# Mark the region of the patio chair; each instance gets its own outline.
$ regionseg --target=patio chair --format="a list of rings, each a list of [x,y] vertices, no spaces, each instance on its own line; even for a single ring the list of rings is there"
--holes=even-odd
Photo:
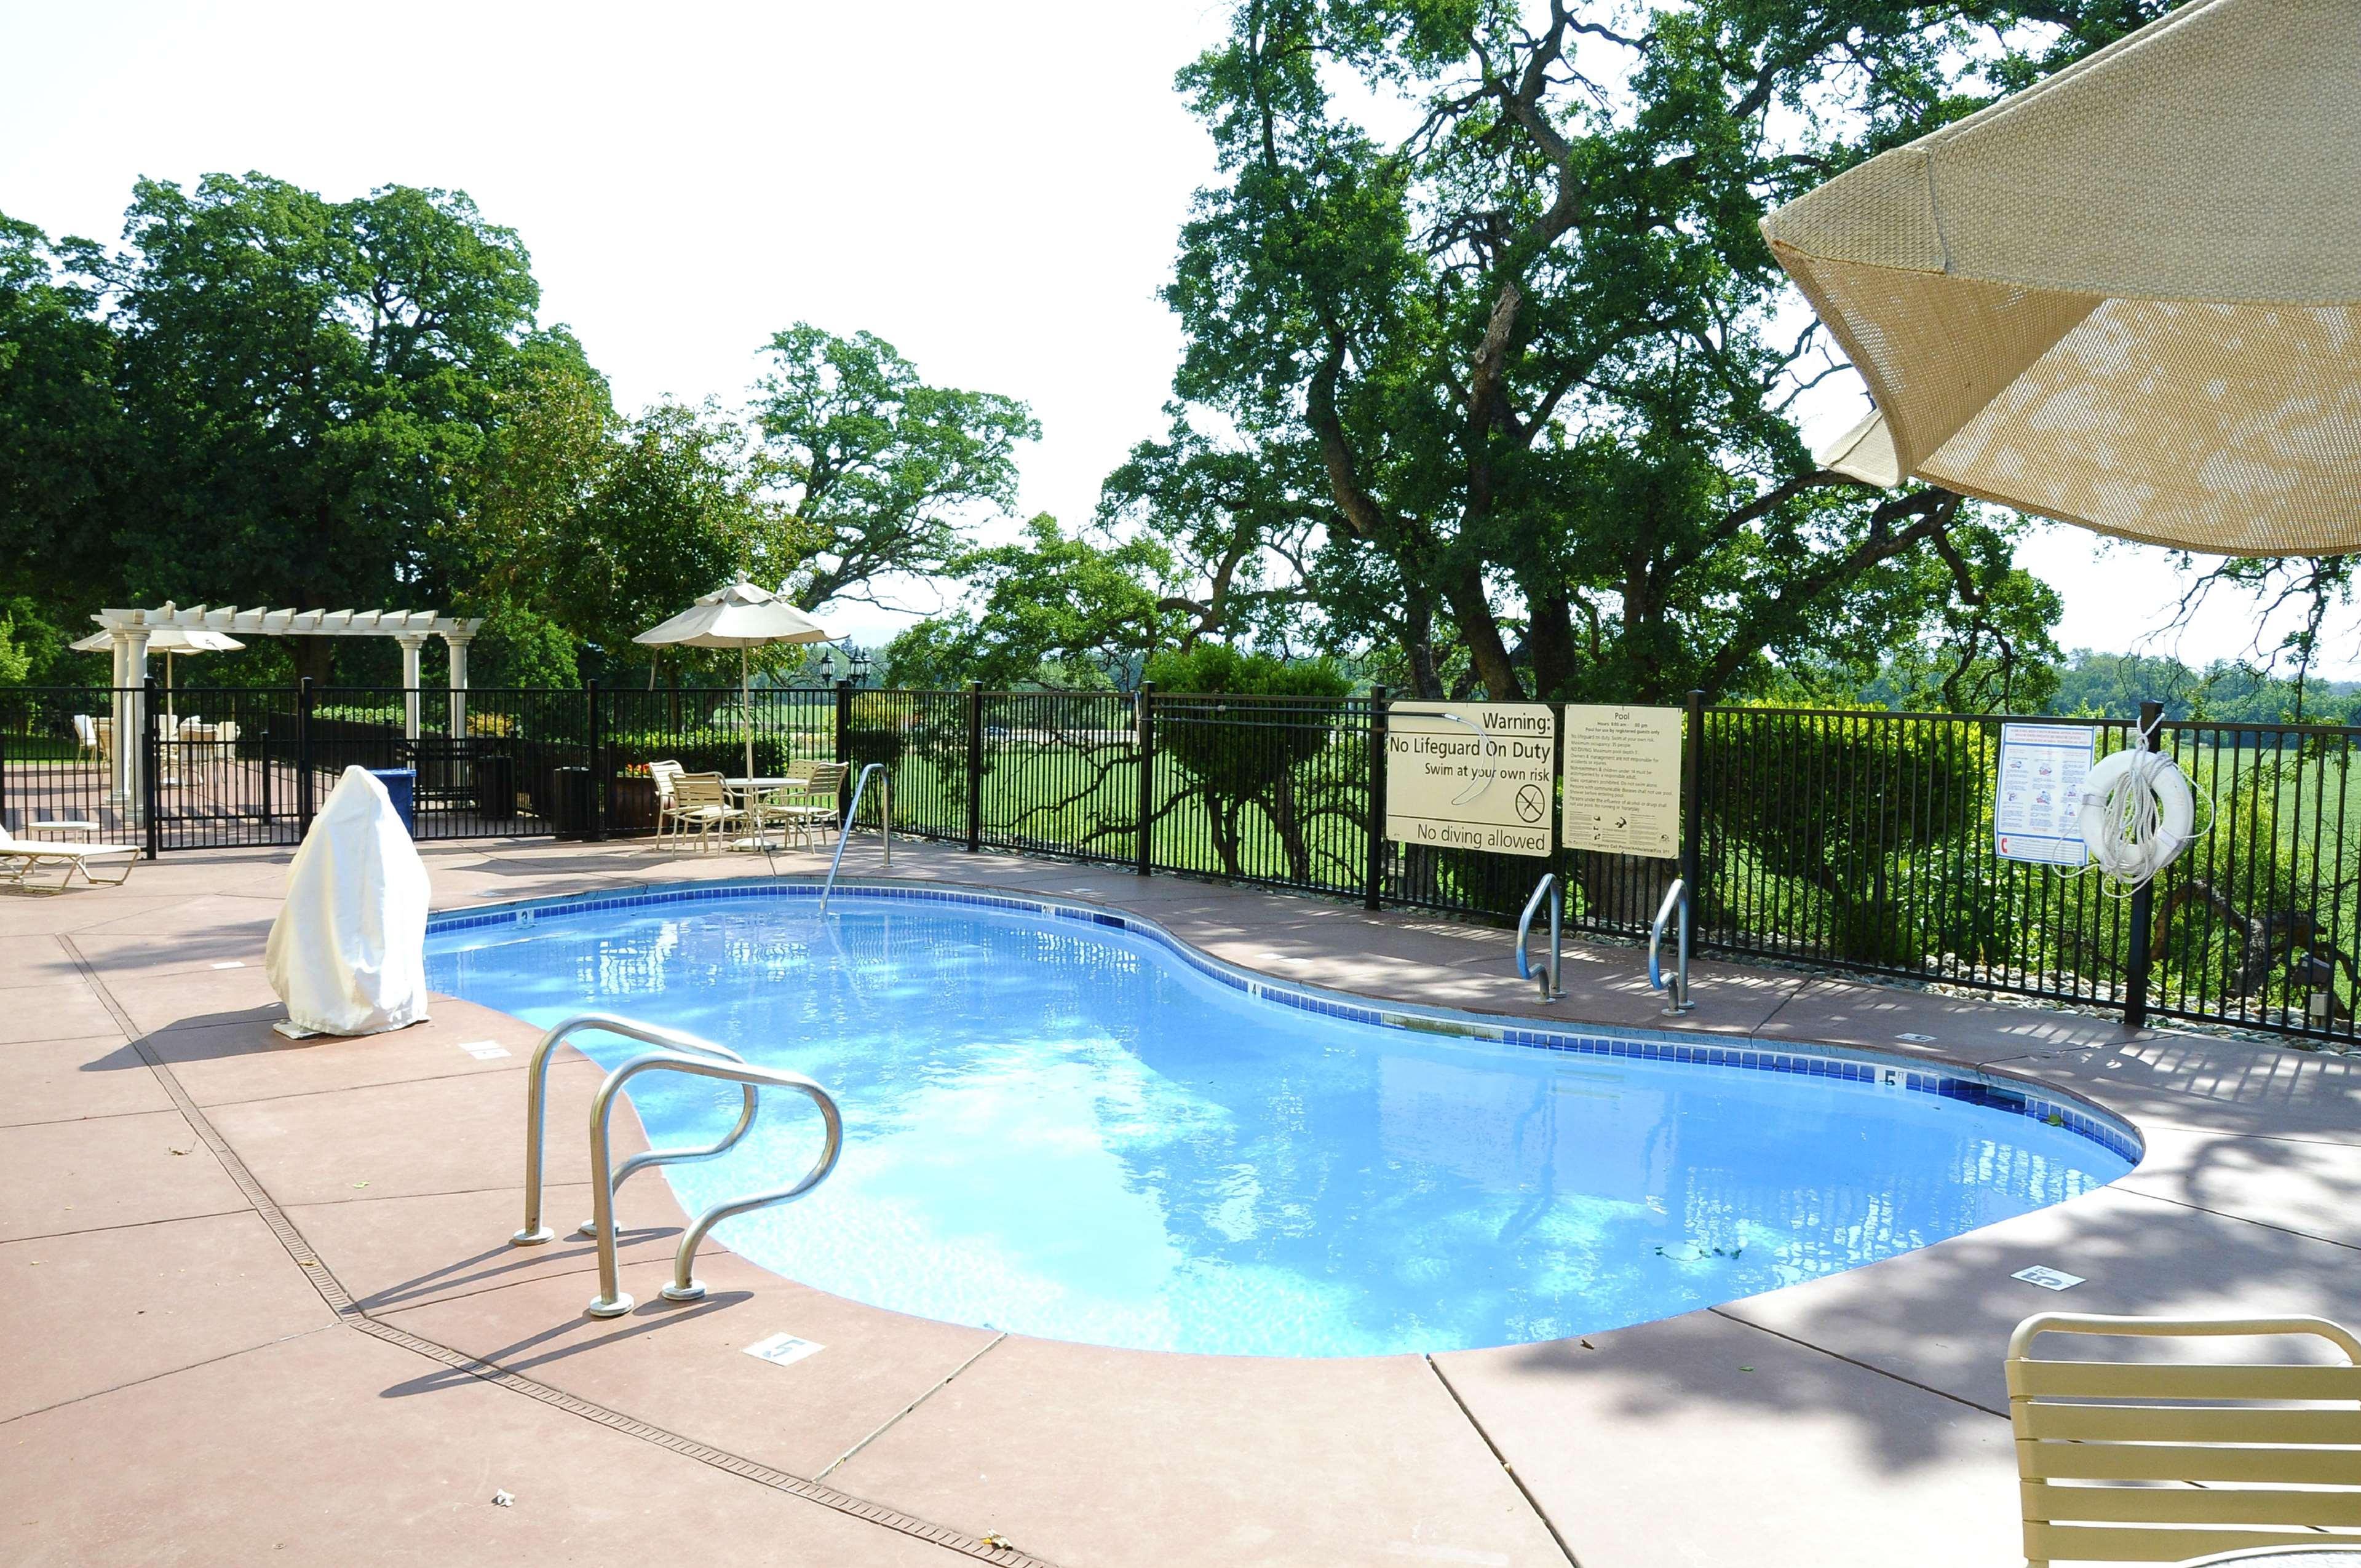
[[[86,758],[96,758],[100,751],[93,717],[86,714],[76,714],[71,717],[76,743],[75,760],[79,762]]]
[[[102,765],[112,764],[113,722],[112,718],[94,718],[92,721],[92,730],[94,746],[98,759]]]
[[[665,760],[648,762],[647,769],[655,797],[656,812],[656,844],[659,850],[663,849],[668,828],[674,826],[673,813],[675,803],[674,784],[686,770],[675,761]]]
[[[703,850],[717,832],[723,832],[746,821],[747,812],[730,801],[724,775],[719,773],[683,773],[672,781],[674,803],[670,814],[677,833],[693,828],[697,830],[699,850]]]
[[[0,825],[0,877],[9,885],[49,894],[65,891],[78,873],[90,885],[117,886],[126,882],[144,851],[139,848],[123,845],[38,841],[16,838]],[[108,865],[121,861],[120,874],[104,881],[92,875],[92,862]],[[47,870],[60,873],[54,884],[32,880]]]
[[[2030,1568],[2054,1562],[2174,1563],[2241,1549],[2361,1547],[2361,1338],[2320,1318],[2170,1319],[2041,1313],[2020,1323],[2010,1341],[2005,1370],[2021,1480],[2025,1553]],[[2034,1357],[2034,1341],[2046,1333],[2179,1341],[2180,1360],[2082,1361]],[[2323,1343],[2343,1360],[2331,1364],[2231,1364],[2186,1358],[2191,1346],[2226,1336]]]
[[[758,832],[777,826],[785,838],[813,839],[826,829],[840,830],[840,793],[850,768],[844,763],[830,762],[790,763],[785,786],[763,794],[754,804],[753,814]]]

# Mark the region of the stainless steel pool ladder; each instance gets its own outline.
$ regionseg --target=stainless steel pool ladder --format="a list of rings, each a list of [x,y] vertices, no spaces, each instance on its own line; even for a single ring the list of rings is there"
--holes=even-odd
[[[631,1310],[633,1299],[620,1292],[613,1207],[615,1192],[631,1175],[651,1166],[717,1157],[737,1145],[753,1126],[760,1086],[789,1089],[809,1097],[823,1116],[825,1146],[811,1169],[794,1185],[718,1203],[695,1220],[684,1234],[675,1253],[673,1280],[660,1291],[670,1301],[691,1301],[702,1298],[706,1288],[693,1277],[694,1258],[707,1234],[722,1220],[800,1197],[828,1178],[841,1151],[841,1119],[835,1101],[822,1087],[800,1074],[750,1066],[733,1051],[697,1036],[595,1011],[570,1016],[545,1033],[529,1062],[523,1227],[510,1239],[514,1246],[540,1245],[555,1235],[542,1222],[543,1153],[547,1065],[557,1045],[577,1030],[597,1029],[659,1047],[629,1059],[607,1075],[594,1099],[589,1122],[594,1215],[577,1232],[596,1239],[600,1291],[585,1310],[589,1317],[614,1317]],[[646,1150],[612,1168],[609,1132],[613,1101],[631,1077],[651,1070],[673,1071],[739,1083],[744,1099],[738,1121],[720,1141],[708,1147]]]
[[[871,775],[882,773],[881,798],[881,828],[884,866],[891,867],[892,772],[884,763],[871,763],[863,767],[856,783],[839,832],[835,854],[820,895],[819,911],[826,912],[851,830],[856,819],[862,797]]]
[[[1667,1016],[1684,1014],[1695,1006],[1689,996],[1688,969],[1691,921],[1691,905],[1685,879],[1675,878],[1653,922],[1649,945],[1649,979],[1652,986],[1667,993],[1667,1005],[1662,1010]],[[1677,909],[1678,918],[1675,972],[1668,982],[1662,970],[1660,954],[1665,927]]]
[[[1562,1000],[1562,901],[1557,895],[1558,881],[1554,873],[1544,874],[1525,905],[1520,920],[1516,948],[1517,969],[1521,980],[1536,978],[1529,961],[1528,947],[1532,925],[1545,898],[1548,902],[1550,938],[1550,951],[1547,966],[1539,975],[1542,1000],[1548,1003]]]

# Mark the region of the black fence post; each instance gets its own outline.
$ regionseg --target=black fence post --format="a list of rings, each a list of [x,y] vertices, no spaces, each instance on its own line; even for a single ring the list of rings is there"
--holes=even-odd
[[[2141,1029],[2147,1025],[2152,913],[2152,880],[2138,886],[2130,899],[2128,940],[2125,981],[2125,1021],[2127,1028]],[[2153,752],[2162,749],[2160,703],[2144,700],[2139,707],[2138,733],[2134,740]]]
[[[605,734],[599,683],[594,679],[585,683],[588,709],[588,739],[589,785],[588,836],[592,841],[604,841],[609,813],[609,796],[612,782],[605,756]]]
[[[850,678],[840,678],[835,686],[835,701],[833,756],[840,762],[851,763],[848,749],[853,685]],[[844,779],[840,782],[838,815],[841,819],[850,808],[854,770],[849,765]]]
[[[1134,871],[1141,877],[1151,875],[1154,861],[1153,839],[1155,792],[1156,745],[1153,683],[1143,681],[1136,696],[1136,747],[1137,761],[1137,820]]]
[[[299,682],[296,744],[297,803],[302,836],[307,836],[315,814],[315,791],[312,762],[311,731],[313,703],[313,679],[305,675]]]
[[[982,834],[983,760],[983,731],[982,683],[970,681],[966,689],[967,729],[965,787],[966,850],[970,853],[980,852]]]
[[[1386,854],[1387,687],[1373,684],[1369,696],[1367,815],[1363,886],[1364,907],[1374,912],[1381,907]]]
[[[160,772],[162,754],[159,700],[162,687],[152,674],[146,679],[143,701],[142,747],[143,751],[143,808],[145,818],[145,859],[156,860],[160,847],[159,808],[161,796]]]
[[[1686,743],[1684,753],[1682,782],[1682,828],[1679,857],[1680,873],[1687,891],[1691,927],[1694,932],[1704,903],[1700,883],[1702,805],[1701,800],[1702,757],[1705,736],[1705,693],[1693,688],[1686,696]]]

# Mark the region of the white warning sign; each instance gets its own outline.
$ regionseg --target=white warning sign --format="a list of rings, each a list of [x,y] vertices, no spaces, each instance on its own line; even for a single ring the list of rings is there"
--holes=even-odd
[[[2004,723],[1994,799],[1995,853],[2002,859],[2079,867],[2089,859],[2079,824],[2082,782],[2091,769],[2097,734],[2096,727],[2067,724]]]
[[[1557,737],[1556,712],[1546,705],[1404,701],[1388,705],[1386,837],[1408,844],[1541,857],[1551,853],[1551,811]]]
[[[1679,855],[1682,813],[1681,773],[1685,714],[1680,708],[1570,704],[1566,710],[1565,772],[1565,842],[1568,849],[1667,859]]]

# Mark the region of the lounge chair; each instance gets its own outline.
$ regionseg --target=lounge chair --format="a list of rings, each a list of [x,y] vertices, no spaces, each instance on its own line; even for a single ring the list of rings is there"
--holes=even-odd
[[[2025,1553],[2030,1568],[2046,1568],[2052,1560],[2159,1563],[2265,1547],[2361,1547],[2361,1339],[2334,1322],[2313,1317],[2209,1320],[2041,1313],[2020,1323],[2010,1342],[2005,1371],[2021,1479]],[[2034,1341],[2044,1333],[2180,1341],[2176,1359],[2081,1361],[2033,1357]],[[2191,1343],[2225,1337],[2306,1342],[2343,1358],[2331,1364],[2229,1364],[2188,1359]]]
[[[69,887],[77,872],[90,885],[117,886],[126,882],[144,850],[134,846],[38,841],[17,838],[0,825],[0,876],[8,885],[43,892],[61,892]],[[118,861],[123,864],[119,876],[103,881],[92,875],[92,863],[111,864]],[[60,874],[55,884],[32,880],[41,872],[54,870]]]
[[[747,813],[730,801],[724,775],[719,773],[682,773],[672,781],[673,805],[669,813],[676,833],[695,828],[700,851],[715,835],[744,822]]]

